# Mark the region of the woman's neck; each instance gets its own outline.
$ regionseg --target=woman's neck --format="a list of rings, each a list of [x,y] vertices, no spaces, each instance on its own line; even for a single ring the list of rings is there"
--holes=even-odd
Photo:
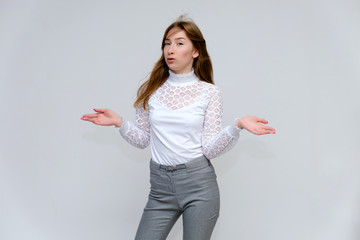
[[[198,81],[198,79],[193,70],[190,72],[181,74],[177,74],[169,70],[169,77],[167,81],[168,82],[173,85],[186,85]]]

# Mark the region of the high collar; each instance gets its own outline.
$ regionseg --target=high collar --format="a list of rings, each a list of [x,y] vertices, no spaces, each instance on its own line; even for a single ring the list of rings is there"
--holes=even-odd
[[[187,85],[193,83],[194,83],[199,80],[198,79],[193,70],[191,72],[183,74],[177,74],[169,70],[169,77],[167,81],[168,82],[173,85],[178,85],[176,86],[183,85]]]

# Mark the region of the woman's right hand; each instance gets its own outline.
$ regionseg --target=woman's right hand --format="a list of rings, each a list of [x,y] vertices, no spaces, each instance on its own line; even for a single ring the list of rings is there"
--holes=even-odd
[[[123,120],[121,116],[120,116],[114,111],[110,109],[101,109],[95,108],[97,109],[92,109],[97,113],[83,115],[80,119],[82,120],[91,122],[97,125],[106,126],[113,126],[121,127],[123,123]]]

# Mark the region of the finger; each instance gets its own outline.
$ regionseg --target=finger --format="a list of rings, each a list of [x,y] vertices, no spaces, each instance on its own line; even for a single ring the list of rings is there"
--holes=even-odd
[[[268,124],[268,121],[262,118],[259,118],[258,121],[259,122],[266,124]]]
[[[266,130],[275,131],[275,129],[269,126],[264,126],[263,124],[263,129]]]
[[[261,131],[258,129],[253,129],[251,132],[256,135],[261,135]]]
[[[107,109],[97,108],[92,109],[96,112],[101,113],[105,112],[106,110]]]
[[[84,117],[87,118],[93,118],[98,117],[98,113],[94,113],[96,114],[87,114],[83,115],[83,119]]]
[[[265,129],[264,134],[270,134],[275,132],[271,130],[270,130],[266,130]]]
[[[81,119],[81,120],[86,121],[93,122],[94,124],[94,119],[82,118]]]
[[[92,122],[97,125],[100,125],[100,121],[99,123],[98,119],[94,119]]]
[[[267,134],[267,131],[263,129],[260,131],[260,135],[264,135]]]
[[[267,134],[272,134],[270,133],[275,134],[276,132],[276,130],[274,128],[268,127],[270,128],[263,128],[264,133]]]
[[[269,130],[263,127],[255,129],[254,130],[255,134],[258,135],[263,135],[268,134],[274,132],[271,130]]]

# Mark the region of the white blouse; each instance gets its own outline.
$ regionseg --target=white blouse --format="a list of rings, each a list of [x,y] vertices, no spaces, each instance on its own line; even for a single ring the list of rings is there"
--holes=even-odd
[[[140,148],[146,148],[150,143],[152,156],[152,160],[160,164],[167,165],[173,165],[182,164],[200,156],[205,155],[209,160],[216,157],[231,149],[236,143],[239,137],[240,129],[233,125],[222,128],[222,99],[220,91],[215,85],[199,80],[194,73],[178,74],[169,71],[169,77],[165,83],[157,90],[153,94],[150,98],[145,111],[140,103],[136,110],[136,119],[135,124],[126,120],[120,129],[121,135],[131,144]]]

